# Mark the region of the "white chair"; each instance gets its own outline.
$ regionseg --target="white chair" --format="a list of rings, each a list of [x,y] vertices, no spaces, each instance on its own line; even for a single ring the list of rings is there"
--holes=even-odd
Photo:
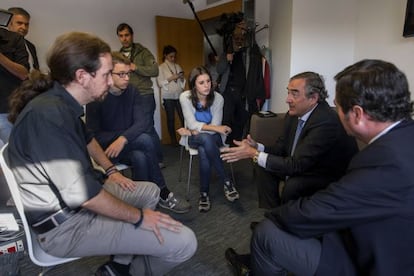
[[[187,181],[187,188],[186,199],[189,200],[190,188],[191,179],[192,165],[193,157],[198,155],[198,149],[191,148],[188,144],[188,136],[182,136],[179,142],[180,146],[181,146],[180,153],[180,161],[179,182],[183,181],[182,180],[183,155],[184,150],[186,150],[189,154],[189,163]],[[232,163],[229,163],[231,172],[232,179],[234,184],[236,183],[235,180],[233,168]],[[223,146],[228,148],[228,145]]]
[[[5,161],[4,154],[7,144],[2,147],[0,154],[0,163],[9,188],[16,207],[24,228],[25,235],[27,242],[27,249],[31,260],[35,264],[42,267],[42,272],[38,275],[43,275],[54,266],[76,260],[77,258],[66,258],[56,257],[48,254],[41,248],[36,235],[29,226],[24,212],[24,208],[22,203],[18,186],[16,181],[12,172]]]

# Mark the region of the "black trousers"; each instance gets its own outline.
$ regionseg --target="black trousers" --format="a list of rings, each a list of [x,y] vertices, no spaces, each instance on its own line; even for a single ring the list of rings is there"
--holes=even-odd
[[[181,106],[178,99],[177,100],[173,99],[163,99],[163,105],[165,109],[166,113],[167,121],[167,125],[168,131],[171,141],[172,144],[177,144],[175,125],[175,111],[177,111],[178,116],[180,120],[182,126],[184,126],[184,120]]]
[[[302,175],[289,177],[287,180],[283,177],[277,175],[255,164],[254,171],[254,178],[258,193],[259,208],[270,209],[275,208],[291,200],[295,200],[301,197],[310,196],[319,190],[326,188],[331,182],[335,181],[335,178],[330,176],[308,175]],[[280,190],[280,185],[284,180],[284,184]]]
[[[226,143],[232,145],[234,140],[241,140],[244,135],[244,130],[248,121],[249,114],[245,106],[245,101],[242,97],[239,91],[230,88],[225,91],[223,95],[224,99],[223,116],[223,124],[228,126],[233,130],[227,137]]]

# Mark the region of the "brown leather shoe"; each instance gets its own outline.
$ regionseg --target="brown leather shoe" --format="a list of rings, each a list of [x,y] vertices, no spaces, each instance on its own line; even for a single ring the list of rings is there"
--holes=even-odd
[[[249,267],[249,263],[250,255],[241,255],[237,254],[233,248],[227,248],[225,252],[225,257],[227,261],[230,265],[232,267],[233,275],[238,276],[253,276],[253,275]]]

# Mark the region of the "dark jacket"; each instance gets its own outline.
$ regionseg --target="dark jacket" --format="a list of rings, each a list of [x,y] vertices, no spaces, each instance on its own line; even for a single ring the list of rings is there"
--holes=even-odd
[[[25,43],[26,43],[28,50],[29,48],[30,53],[32,56],[33,60],[33,64],[29,65],[33,68],[39,70],[39,64],[37,54],[37,52],[34,44],[33,44],[29,41],[25,39]]]
[[[284,136],[280,137],[274,146],[269,147],[265,146],[265,152],[269,153],[266,165],[266,169],[274,173],[281,178],[288,176],[287,185],[294,183],[302,190],[298,197],[312,194],[316,191],[327,186],[331,182],[336,180],[343,176],[352,157],[357,153],[358,149],[355,139],[347,135],[342,125],[336,112],[324,100],[315,108],[306,122],[299,137],[293,156],[290,155],[298,121],[298,117],[286,115],[284,127]]]
[[[412,143],[414,136],[414,123],[411,119],[402,122],[387,133],[366,147],[353,158],[345,175],[338,181],[331,184],[325,189],[318,192],[311,197],[289,202],[265,215],[287,231],[302,238],[320,237],[322,241],[322,251],[317,275],[372,275],[379,276],[400,275],[414,275],[414,260],[412,254],[414,246],[414,171],[412,165],[414,158],[414,150]]]
[[[133,43],[131,49],[130,60],[135,64],[136,68],[130,76],[130,82],[142,95],[149,94],[154,94],[153,87],[152,77],[157,77],[159,72],[159,68],[154,56],[147,48],[142,45],[138,43]],[[121,48],[120,51],[122,52],[125,48]]]
[[[94,136],[101,146],[105,149],[115,140],[120,136],[124,136],[129,141],[134,141],[137,137],[152,127],[148,120],[143,120],[144,116],[143,109],[141,106],[142,102],[140,94],[130,83],[122,94],[118,96],[113,95],[109,93],[108,94],[103,101],[89,103],[86,107],[86,124],[87,128]]]
[[[22,65],[29,69],[28,56],[24,42],[24,40],[22,36],[18,34],[7,30],[0,27],[0,53],[4,54],[7,58],[14,62]],[[8,113],[8,98],[12,91],[20,85],[22,81],[17,77],[11,73],[4,67],[0,65],[0,113]]]

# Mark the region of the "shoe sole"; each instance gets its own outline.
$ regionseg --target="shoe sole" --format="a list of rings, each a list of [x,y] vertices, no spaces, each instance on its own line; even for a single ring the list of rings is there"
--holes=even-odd
[[[239,196],[233,197],[232,198],[225,196],[226,198],[229,202],[233,202],[239,199]]]
[[[158,204],[158,206],[166,210],[172,211],[172,212],[180,214],[188,213],[191,209],[191,205],[188,209],[183,210],[179,210],[164,206],[160,204]]]
[[[199,205],[199,212],[200,212],[204,213],[209,211],[211,208],[212,207],[200,207]]]

